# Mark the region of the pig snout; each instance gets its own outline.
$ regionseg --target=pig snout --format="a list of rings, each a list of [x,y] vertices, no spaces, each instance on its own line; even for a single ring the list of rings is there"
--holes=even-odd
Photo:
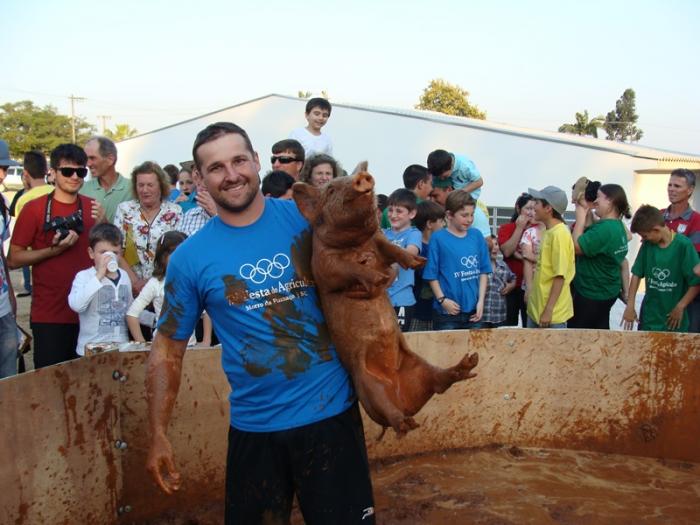
[[[353,189],[359,193],[366,193],[373,190],[374,186],[374,179],[368,172],[362,172],[355,175],[352,182]]]

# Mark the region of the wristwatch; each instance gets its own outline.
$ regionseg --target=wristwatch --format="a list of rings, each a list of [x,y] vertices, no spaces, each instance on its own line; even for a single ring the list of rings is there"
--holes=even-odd
[[[437,303],[442,305],[446,298],[447,297],[443,296],[439,298],[436,298]]]

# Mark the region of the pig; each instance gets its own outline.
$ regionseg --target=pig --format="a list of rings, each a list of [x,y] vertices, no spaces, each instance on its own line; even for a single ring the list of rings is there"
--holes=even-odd
[[[404,268],[419,268],[426,260],[390,243],[380,230],[377,217],[373,177],[367,171],[334,179],[321,190],[304,183],[294,183],[293,197],[300,211],[313,227],[311,269],[331,338],[341,361],[350,374],[360,402],[368,415],[385,430],[390,426],[400,437],[419,426],[413,417],[435,393],[442,393],[454,383],[476,376],[472,371],[478,363],[478,354],[465,355],[455,366],[444,369],[433,366],[410,350],[401,331],[386,291],[397,275],[391,264],[396,263]]]

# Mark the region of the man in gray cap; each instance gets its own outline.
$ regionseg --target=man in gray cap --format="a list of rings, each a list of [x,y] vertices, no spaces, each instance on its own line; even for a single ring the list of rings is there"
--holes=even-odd
[[[0,194],[0,379],[17,373],[17,350],[18,346],[17,327],[15,319],[16,309],[16,304],[10,280],[9,272],[3,249],[2,244],[9,236],[9,215],[4,196]],[[0,139],[0,183],[4,182],[8,167],[20,165],[19,163],[10,159],[8,144]]]
[[[527,328],[566,328],[566,322],[573,316],[573,304],[570,288],[575,272],[575,255],[573,241],[569,230],[564,222],[563,215],[568,204],[567,194],[561,189],[553,186],[548,186],[539,191],[532,189],[527,190],[535,198],[535,219],[546,225],[546,230],[542,237],[536,270],[529,294],[527,309],[528,317]]]

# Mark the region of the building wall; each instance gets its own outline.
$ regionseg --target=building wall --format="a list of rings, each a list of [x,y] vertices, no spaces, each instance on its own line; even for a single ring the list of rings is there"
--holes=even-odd
[[[401,176],[405,167],[414,163],[425,164],[428,153],[438,148],[466,154],[474,160],[484,179],[482,198],[490,206],[512,206],[518,195],[530,187],[539,188],[552,184],[568,190],[577,178],[584,175],[593,180],[618,183],[629,189],[633,188],[635,170],[651,169],[657,160],[636,158],[623,154],[563,143],[381,112],[336,106],[325,129],[333,139],[335,155],[349,172],[360,160],[369,159],[370,170],[377,179],[377,193],[388,193],[403,185]],[[304,125],[304,101],[271,96],[120,143],[118,169],[127,175],[133,166],[145,160],[154,160],[162,164],[182,162],[191,158],[191,147],[197,132],[210,123],[222,120],[235,122],[247,130],[260,156],[263,173],[271,168],[269,161],[271,144],[286,137],[293,128]]]

